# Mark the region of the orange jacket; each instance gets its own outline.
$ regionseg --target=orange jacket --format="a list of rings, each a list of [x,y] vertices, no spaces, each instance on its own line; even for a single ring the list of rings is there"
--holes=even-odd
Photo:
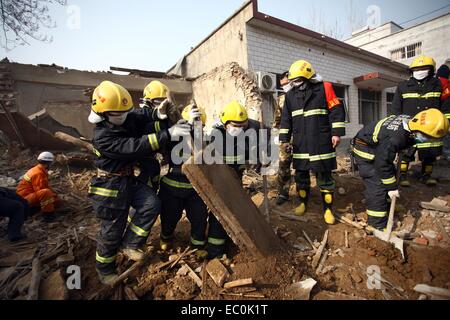
[[[28,195],[36,192],[43,189],[50,189],[48,182],[48,173],[46,169],[43,165],[39,164],[27,171],[23,178],[17,187],[17,194],[22,197],[26,197]]]

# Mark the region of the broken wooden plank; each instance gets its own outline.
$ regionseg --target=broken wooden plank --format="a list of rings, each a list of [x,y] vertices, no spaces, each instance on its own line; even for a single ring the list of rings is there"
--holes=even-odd
[[[27,300],[38,300],[39,294],[39,288],[42,275],[41,272],[42,267],[41,266],[41,262],[39,258],[34,258],[33,262],[32,263],[32,272],[30,284],[28,292]]]
[[[139,299],[133,289],[128,286],[125,286],[124,289],[125,295],[128,301],[129,300],[139,300]]]
[[[329,230],[326,230],[324,236],[324,237],[319,248],[316,253],[313,259],[312,264],[313,269],[316,269],[320,261],[322,253],[326,246],[328,238],[328,234]]]
[[[229,282],[224,284],[224,288],[227,289],[238,287],[253,285],[253,283],[254,283],[252,278],[248,278],[246,279],[242,279],[234,281]]]
[[[184,261],[184,265],[188,268],[189,271],[188,276],[191,277],[199,288],[202,288],[203,284],[203,282],[193,269],[185,262]]]
[[[414,291],[428,295],[435,299],[446,300],[450,300],[450,290],[444,288],[432,287],[428,285],[424,284],[419,284],[414,287]]]
[[[212,259],[206,266],[206,270],[207,272],[216,284],[221,288],[229,276],[230,275],[228,271],[218,259]]]
[[[261,219],[261,214],[256,206],[252,201],[249,195],[243,188],[240,180],[232,169],[226,165],[222,165],[214,164],[210,165],[193,163],[205,163],[201,161],[194,162],[192,157],[188,162],[183,165],[183,171],[187,176],[194,187],[206,204],[222,225],[234,243],[251,254],[256,258],[263,258],[274,254],[281,249],[281,242],[265,219]]]
[[[235,293],[231,293],[223,292],[219,294],[222,295],[224,295],[231,296],[247,298],[262,299],[266,298],[267,297],[263,294],[253,294]]]
[[[306,218],[297,216],[290,214],[283,213],[279,212],[278,214],[282,217],[290,220],[302,222],[307,222],[310,221]]]
[[[126,280],[131,274],[142,266],[143,266],[147,259],[150,255],[152,251],[153,247],[149,247],[145,254],[144,255],[143,259],[134,263],[129,269],[124,272],[116,279],[110,284],[110,287],[114,288],[115,287],[119,284]]]
[[[320,275],[318,274],[322,273],[323,268],[326,260],[328,256],[328,251],[325,251],[324,255],[323,253],[321,260],[320,258],[320,262],[316,270],[316,275]]]
[[[303,229],[302,232],[305,238],[312,248],[315,253],[317,250],[316,246],[314,244],[308,235]]]
[[[349,243],[348,232],[346,229],[344,233],[345,243],[345,247],[348,248],[349,248]]]

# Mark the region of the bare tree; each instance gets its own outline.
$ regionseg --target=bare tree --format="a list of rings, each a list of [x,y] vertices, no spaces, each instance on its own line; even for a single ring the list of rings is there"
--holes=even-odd
[[[321,8],[317,9],[317,7],[313,4],[310,8],[309,14],[310,22],[307,26],[310,29],[323,34],[332,38],[341,40],[344,35],[342,31],[341,26],[336,19],[334,24],[330,24],[328,18],[325,18],[325,14]]]
[[[29,44],[28,39],[34,39],[39,41],[48,42],[52,42],[52,37],[49,37],[45,34],[41,33],[41,28],[54,28],[56,24],[51,17],[49,13],[49,5],[52,4],[66,5],[66,0],[0,0],[0,21],[3,33],[0,36],[0,45],[8,51],[19,45]]]
[[[350,25],[352,33],[353,32],[357,30],[362,28],[364,26],[364,22],[362,16],[358,13],[359,9],[356,4],[354,0],[349,0],[347,8],[347,16],[348,22]]]

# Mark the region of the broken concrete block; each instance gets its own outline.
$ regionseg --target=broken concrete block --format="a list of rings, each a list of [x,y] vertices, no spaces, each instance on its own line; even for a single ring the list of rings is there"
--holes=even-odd
[[[206,266],[206,270],[216,284],[221,288],[229,276],[230,275],[228,271],[218,259],[212,259]]]
[[[63,278],[59,270],[50,274],[41,284],[39,291],[39,299],[44,300],[67,300],[69,297],[69,295],[65,280]]]
[[[287,288],[287,289],[286,293],[296,300],[309,300],[310,298],[310,294],[312,290],[317,283],[314,279],[310,278],[304,281],[295,283]]]

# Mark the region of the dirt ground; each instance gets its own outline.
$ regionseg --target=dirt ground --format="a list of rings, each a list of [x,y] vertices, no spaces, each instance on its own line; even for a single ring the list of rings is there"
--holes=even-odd
[[[187,250],[189,243],[189,224],[186,218],[181,221],[176,232],[175,248],[170,252],[158,251],[160,225],[158,221],[152,231],[148,243],[149,256],[144,265],[131,274],[124,283],[113,290],[99,284],[95,270],[95,241],[98,224],[86,195],[90,178],[94,171],[81,154],[67,154],[58,156],[58,162],[52,169],[51,184],[62,197],[63,205],[55,222],[48,224],[43,222],[39,214],[28,220],[24,227],[28,240],[11,246],[5,238],[7,219],[0,220],[0,299],[26,299],[31,276],[31,261],[38,256],[42,264],[41,299],[141,299],[145,300],[264,299],[296,299],[289,287],[294,283],[312,278],[317,282],[311,293],[311,299],[418,299],[420,294],[412,289],[418,284],[426,284],[435,287],[450,289],[450,244],[448,236],[450,229],[450,214],[421,209],[420,202],[440,198],[450,202],[450,191],[449,166],[445,163],[440,166],[438,171],[443,179],[437,188],[429,188],[418,182],[408,189],[403,190],[396,222],[396,231],[405,231],[418,234],[418,238],[405,241],[406,260],[402,259],[400,251],[361,230],[347,224],[326,225],[322,216],[322,206],[319,191],[314,188],[307,215],[300,221],[283,218],[280,214],[291,214],[298,203],[293,186],[291,192],[292,201],[280,206],[276,206],[275,176],[270,179],[271,224],[282,242],[284,250],[278,255],[261,261],[252,260],[248,254],[231,244],[227,255],[220,260],[230,273],[227,282],[247,278],[253,278],[254,285],[225,290],[216,285],[205,271],[206,262],[198,260],[194,253],[183,257],[178,263],[174,260]],[[349,174],[347,158],[339,158],[339,169],[335,175],[340,194],[336,194],[335,212],[356,221],[366,221],[362,180]],[[0,164],[0,175],[11,177],[17,181],[34,163],[35,154],[29,151],[21,151],[14,148],[1,153]],[[58,263],[58,258],[73,251],[71,264],[81,266],[81,290],[67,290],[65,283],[69,275],[64,264]],[[322,240],[327,229],[328,240],[318,269],[312,267],[314,251],[306,239],[305,234],[318,246]],[[244,181],[251,190],[255,204],[260,207],[263,201],[261,180],[252,174]],[[374,289],[369,288],[368,283],[372,279],[367,270],[375,269],[380,271],[381,279],[380,286]],[[203,282],[201,289],[183,269],[187,264]],[[128,269],[133,263],[118,256],[119,274]]]

